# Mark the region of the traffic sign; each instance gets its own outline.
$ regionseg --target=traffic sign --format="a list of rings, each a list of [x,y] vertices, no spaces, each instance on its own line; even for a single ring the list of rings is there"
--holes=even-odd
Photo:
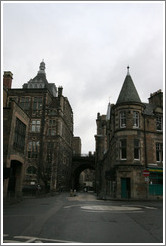
[[[143,174],[145,177],[149,176],[150,173],[149,170],[145,169],[144,171],[143,169]]]

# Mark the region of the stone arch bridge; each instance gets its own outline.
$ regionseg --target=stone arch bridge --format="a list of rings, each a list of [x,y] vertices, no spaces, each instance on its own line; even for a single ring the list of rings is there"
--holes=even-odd
[[[78,189],[79,185],[79,179],[81,172],[85,170],[86,169],[95,170],[95,155],[89,154],[90,155],[85,155],[86,154],[82,155],[73,155],[72,162],[72,169],[71,176],[72,188],[74,189]]]

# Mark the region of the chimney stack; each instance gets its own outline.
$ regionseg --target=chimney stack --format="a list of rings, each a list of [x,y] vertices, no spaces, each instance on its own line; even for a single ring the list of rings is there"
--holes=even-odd
[[[59,97],[62,96],[63,87],[58,87],[58,95]]]
[[[5,71],[3,77],[3,86],[8,89],[11,89],[12,84],[13,74],[9,71]]]

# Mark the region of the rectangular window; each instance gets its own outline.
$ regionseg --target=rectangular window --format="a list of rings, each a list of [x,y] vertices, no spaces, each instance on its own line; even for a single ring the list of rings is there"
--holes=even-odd
[[[24,152],[25,142],[26,129],[26,125],[20,120],[17,117],[16,119],[16,123],[14,136],[14,140],[13,147],[20,151],[20,152]]]
[[[156,129],[162,131],[163,127],[162,118],[161,116],[157,116],[156,119]]]
[[[31,132],[40,132],[40,120],[32,120],[31,125]]]
[[[120,159],[126,159],[127,157],[127,143],[126,139],[122,139],[121,141],[120,139]]]
[[[51,126],[55,126],[56,121],[52,119],[49,120],[49,125]]]
[[[56,129],[54,128],[49,128],[47,134],[49,136],[55,136],[56,134]]]
[[[156,143],[156,161],[158,162],[162,162],[163,160],[163,144],[161,143]]]
[[[28,144],[28,158],[38,158],[39,150],[39,145],[40,147],[39,141],[30,141]]]
[[[47,145],[47,159],[48,163],[51,163],[53,159],[53,155],[54,143],[52,142],[48,142]]]
[[[25,110],[29,110],[30,106],[30,97],[21,97],[20,100],[20,107]]]
[[[120,127],[122,128],[126,127],[126,113],[127,112],[123,111],[121,112],[120,113]]]
[[[139,160],[140,158],[140,141],[137,139],[135,139],[134,142],[134,158],[135,160]]]
[[[43,101],[42,97],[34,97],[33,106],[33,110],[41,110],[42,108],[42,101]]]
[[[138,128],[139,126],[139,112],[135,111],[133,113],[133,126]]]

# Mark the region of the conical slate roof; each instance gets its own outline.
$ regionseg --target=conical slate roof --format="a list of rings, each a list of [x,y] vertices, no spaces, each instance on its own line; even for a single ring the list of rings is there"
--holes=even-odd
[[[126,76],[126,77],[121,90],[117,101],[116,104],[123,103],[132,102],[136,102],[141,103],[140,97],[139,96],[132,79],[129,73]]]

